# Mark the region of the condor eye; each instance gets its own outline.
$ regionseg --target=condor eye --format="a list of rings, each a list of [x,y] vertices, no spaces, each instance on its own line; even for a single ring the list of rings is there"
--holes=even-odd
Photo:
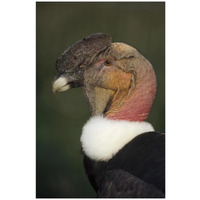
[[[107,66],[110,66],[112,64],[110,60],[106,59],[108,60],[105,60],[104,64]]]

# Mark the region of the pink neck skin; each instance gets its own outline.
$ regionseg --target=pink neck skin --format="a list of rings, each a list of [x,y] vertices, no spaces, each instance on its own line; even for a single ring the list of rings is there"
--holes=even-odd
[[[143,68],[138,72],[136,72],[137,76],[136,81],[136,87],[132,90],[130,95],[123,105],[116,111],[114,112],[109,112],[106,116],[107,118],[117,120],[139,121],[143,121],[147,118],[153,103],[155,97],[156,91],[156,79],[154,71],[152,67],[151,67],[147,69]]]

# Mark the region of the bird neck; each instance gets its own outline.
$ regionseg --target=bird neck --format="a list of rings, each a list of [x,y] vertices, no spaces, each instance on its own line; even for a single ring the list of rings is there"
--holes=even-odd
[[[105,114],[106,117],[110,119],[118,120],[137,121],[143,121],[147,118],[152,106],[155,97],[156,91],[156,77],[154,71],[152,67],[143,67],[137,72],[136,70],[136,75],[137,75],[134,86],[129,89],[129,91],[122,91],[116,92],[111,105],[109,109]]]

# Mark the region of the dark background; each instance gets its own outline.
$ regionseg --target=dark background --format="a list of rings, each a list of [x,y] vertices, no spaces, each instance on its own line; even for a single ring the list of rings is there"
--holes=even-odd
[[[88,105],[80,87],[66,92],[53,95],[51,91],[51,82],[53,78],[57,73],[55,67],[55,62],[57,58],[68,46],[90,34],[97,32],[103,32],[111,35],[114,42],[124,42],[133,46],[139,50],[152,64],[155,70],[157,77],[157,95],[151,113],[146,121],[151,122],[156,131],[165,132],[165,2],[143,3],[52,3],[37,2],[36,5],[36,104],[36,197],[95,197],[95,193],[90,185],[84,172],[80,150],[80,136],[82,128],[84,124],[90,116]]]

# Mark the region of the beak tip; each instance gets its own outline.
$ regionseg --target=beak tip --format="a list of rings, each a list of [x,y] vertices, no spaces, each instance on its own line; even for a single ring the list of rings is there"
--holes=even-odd
[[[65,75],[58,75],[60,76],[56,76],[53,81],[52,84],[51,89],[54,95],[55,94],[58,92],[63,92],[68,90],[71,89],[71,83],[70,85],[69,80],[67,76]]]

